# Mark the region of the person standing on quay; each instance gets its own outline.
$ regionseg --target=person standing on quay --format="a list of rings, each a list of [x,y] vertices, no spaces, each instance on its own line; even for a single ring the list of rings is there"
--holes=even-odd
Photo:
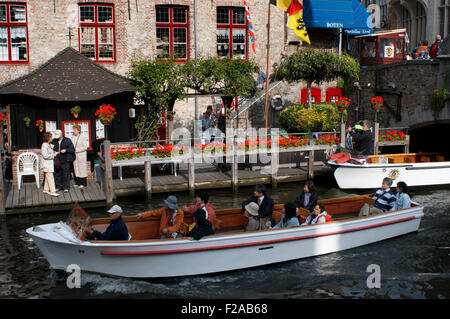
[[[54,150],[59,153],[57,157],[60,163],[60,170],[55,169],[55,181],[57,190],[64,190],[64,192],[68,192],[70,188],[70,182],[71,162],[73,162],[75,150],[71,140],[63,136],[61,130],[55,130],[54,134],[54,138],[52,142],[54,146]]]
[[[353,140],[356,141],[357,145],[356,149],[359,152],[363,155],[367,156],[373,154],[374,142],[374,136],[370,129],[370,123],[368,120],[364,120],[363,123],[363,130],[362,134],[358,134],[353,131],[351,126],[348,127],[348,131],[350,134]]]
[[[81,125],[74,125],[73,129],[74,135],[70,138],[74,146],[75,152],[75,159],[73,163],[74,175],[74,186],[77,187],[82,188],[87,186],[87,150],[89,146],[88,140],[85,136],[81,134]]]
[[[54,158],[58,153],[53,150],[53,145],[51,144],[52,136],[51,132],[46,132],[43,136],[43,143],[41,147],[41,156],[42,154],[41,168],[44,173],[44,188],[43,193],[56,197],[61,194],[56,193],[55,187],[55,183],[53,174],[54,170]]]

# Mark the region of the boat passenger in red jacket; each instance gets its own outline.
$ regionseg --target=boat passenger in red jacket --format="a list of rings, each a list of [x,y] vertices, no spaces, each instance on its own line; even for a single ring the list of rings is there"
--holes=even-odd
[[[214,225],[214,221],[216,217],[215,210],[213,206],[209,201],[209,197],[207,192],[200,192],[196,197],[196,204],[184,208],[184,212],[188,214],[192,214],[199,209],[204,209],[206,214],[206,219],[214,226],[212,226],[214,231],[215,230]]]

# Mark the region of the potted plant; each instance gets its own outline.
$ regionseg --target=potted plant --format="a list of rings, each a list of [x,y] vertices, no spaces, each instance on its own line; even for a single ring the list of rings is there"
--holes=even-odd
[[[38,120],[36,121],[36,125],[39,129],[39,132],[42,132],[44,128],[44,121],[40,120]]]
[[[350,105],[351,99],[350,99],[346,97],[339,97],[335,102],[335,104],[339,111],[341,111],[341,112],[348,109],[349,105]]]
[[[78,115],[81,111],[81,107],[78,105],[73,106],[70,110],[71,114],[75,117],[73,118],[78,118]]]
[[[369,104],[371,105],[372,109],[376,111],[380,110],[380,109],[383,105],[384,100],[383,99],[381,96],[377,96],[369,99]]]
[[[29,127],[31,121],[30,117],[26,116],[25,115],[24,119],[23,119],[26,126],[27,127]]]
[[[0,112],[0,125],[4,125],[6,122],[8,118],[8,116],[7,115]]]
[[[111,107],[110,104],[102,104],[96,112],[95,115],[102,123],[104,125],[109,125],[117,114],[115,108]]]
[[[335,104],[338,109],[341,113],[341,123],[343,123],[343,121],[344,117],[343,112],[348,109],[349,105],[350,105],[351,99],[350,99],[346,97],[339,97],[335,102]]]

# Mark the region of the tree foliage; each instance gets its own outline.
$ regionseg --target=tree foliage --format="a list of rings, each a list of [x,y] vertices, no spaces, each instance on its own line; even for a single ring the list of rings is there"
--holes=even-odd
[[[340,122],[340,113],[334,105],[329,103],[315,104],[309,110],[306,105],[293,105],[283,110],[280,114],[279,120],[282,127],[290,133],[302,133],[313,132],[330,131],[336,127]]]
[[[291,82],[306,81],[308,89],[308,95],[310,102],[311,109],[310,88],[313,83],[319,84],[340,78],[346,80],[359,78],[359,64],[351,57],[345,54],[340,56],[338,53],[310,48],[304,48],[299,51],[295,52],[286,59],[286,63],[280,67],[276,74],[276,79]]]
[[[182,65],[171,60],[152,59],[154,60],[148,60],[136,61],[132,63],[129,75],[134,81],[137,95],[145,103],[145,108],[140,111],[135,127],[137,130],[138,140],[151,140],[157,129],[156,124],[163,109],[169,111],[173,111],[176,100],[183,99],[186,95],[186,79],[183,74]]]
[[[234,97],[248,95],[256,91],[256,84],[253,75],[255,73],[256,65],[252,60],[223,59],[219,60],[214,57],[202,57],[195,60],[188,61],[184,66],[184,73],[186,77],[186,82],[188,87],[195,90],[200,94],[205,95],[217,95],[221,96],[225,106],[230,107]]]

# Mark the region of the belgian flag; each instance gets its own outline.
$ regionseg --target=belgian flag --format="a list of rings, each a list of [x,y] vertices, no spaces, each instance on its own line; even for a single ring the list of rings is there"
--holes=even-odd
[[[269,0],[271,4],[272,4],[279,8],[288,13],[289,17],[288,23],[288,27],[292,29],[302,42],[310,43],[309,37],[302,16],[300,12],[303,8],[302,4],[300,4],[298,0]]]
[[[310,44],[310,40],[302,17],[300,13],[301,12],[298,12],[294,14],[289,16],[288,25],[289,28],[291,28],[301,41]]]
[[[303,9],[303,6],[297,1],[299,0],[270,0],[270,3],[281,9],[286,12],[290,15],[294,14],[299,11]]]

